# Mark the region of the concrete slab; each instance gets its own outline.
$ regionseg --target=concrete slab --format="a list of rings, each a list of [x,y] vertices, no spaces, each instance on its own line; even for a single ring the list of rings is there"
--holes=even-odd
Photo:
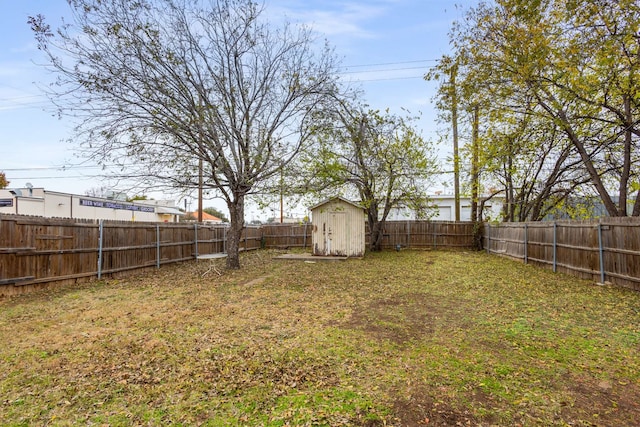
[[[214,254],[206,254],[198,255],[197,258],[199,260],[206,260],[217,259],[226,258],[228,254],[224,253],[216,253]]]
[[[348,259],[348,257],[338,256],[315,256],[311,254],[307,253],[288,253],[290,254],[285,254],[274,257],[274,259],[293,260],[297,260],[309,262],[334,261],[343,261]]]

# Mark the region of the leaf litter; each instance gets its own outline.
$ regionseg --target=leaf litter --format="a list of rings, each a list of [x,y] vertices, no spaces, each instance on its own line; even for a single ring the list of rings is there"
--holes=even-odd
[[[368,254],[364,259],[335,263],[303,263],[273,259],[274,251],[243,253],[243,270],[227,271],[222,264],[191,262],[133,276],[49,290],[0,301],[0,424],[212,425],[265,426],[305,425],[398,426],[588,425],[609,426],[630,425],[640,418],[640,294],[624,289],[594,286],[588,282],[476,252],[401,251]]]

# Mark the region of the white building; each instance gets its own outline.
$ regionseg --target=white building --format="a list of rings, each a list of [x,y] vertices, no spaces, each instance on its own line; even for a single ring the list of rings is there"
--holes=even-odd
[[[50,217],[85,219],[96,219],[154,222],[177,222],[179,216],[184,214],[175,205],[174,201],[149,200],[128,202],[115,194],[113,198],[103,198],[70,194],[45,190],[41,188],[25,187],[27,188],[0,189],[0,213]]]
[[[427,213],[427,219],[435,221],[455,221],[455,195],[449,195],[437,194],[428,196],[430,200],[429,209]],[[485,202],[482,217],[483,221],[499,219],[503,208],[504,196],[495,196]],[[406,207],[392,208],[387,220],[391,221],[414,220],[418,219],[414,211]],[[460,196],[460,221],[471,221],[471,198]]]

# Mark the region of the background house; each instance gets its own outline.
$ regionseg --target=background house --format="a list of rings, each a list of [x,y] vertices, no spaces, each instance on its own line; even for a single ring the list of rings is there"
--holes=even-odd
[[[568,220],[566,219],[579,220],[585,220],[597,218],[608,217],[609,214],[601,198],[597,196],[570,196],[561,205],[557,207],[544,217],[543,221]],[[632,198],[627,200],[626,212],[628,216],[632,216],[635,200],[636,199]],[[619,206],[620,197],[616,195],[611,197],[613,202],[616,206]]]
[[[204,211],[202,213],[202,222],[210,224],[222,224],[224,221],[221,219]],[[198,212],[187,212],[183,219],[189,221],[197,221],[198,216]]]
[[[427,219],[435,221],[455,221],[455,196],[447,194],[436,194],[428,196],[430,200],[430,207],[427,213],[427,217],[422,219]],[[504,201],[504,196],[495,196],[485,203],[482,217],[483,221],[494,220],[501,218]],[[416,212],[406,207],[392,208],[387,220],[390,221],[417,220]],[[471,198],[460,196],[460,221],[471,221]]]
[[[44,188],[36,188],[28,186],[24,188],[0,189],[0,213],[49,217],[85,219],[93,219],[158,222],[176,222],[183,213],[175,206],[175,202],[163,200],[150,200],[127,202],[121,193],[113,193],[113,198],[104,198],[71,194],[44,190]]]
[[[365,220],[364,209],[355,203],[340,197],[334,197],[311,207],[312,217],[312,249],[313,255],[359,257],[364,256],[365,250]]]

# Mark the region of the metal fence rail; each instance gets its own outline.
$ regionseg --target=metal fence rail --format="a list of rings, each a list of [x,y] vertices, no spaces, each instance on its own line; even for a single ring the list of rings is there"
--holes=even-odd
[[[633,217],[607,218],[590,221],[484,224],[484,247],[487,252],[519,259],[526,263],[531,263],[562,272],[593,280],[601,283],[610,282],[640,291],[640,218]]]
[[[195,259],[200,254],[224,253],[226,249],[227,226],[169,223],[153,223],[77,220],[7,215],[0,215],[0,295],[19,293],[50,283],[62,283],[95,278],[148,268],[160,268],[161,265]],[[260,249],[262,240],[261,229],[254,227],[246,227],[241,239],[241,250]]]
[[[0,294],[18,293],[43,284],[92,279],[147,268],[159,268],[165,264],[184,261],[226,252],[227,227],[223,225],[207,225],[195,223],[155,223],[78,220],[8,215],[0,215]],[[414,221],[396,221],[386,223],[382,247],[387,248],[401,247],[438,249],[443,248],[467,248],[472,246],[472,223]],[[300,224],[272,224],[245,227],[240,244],[240,250],[251,250],[261,248],[273,248],[282,249],[311,247],[313,224],[304,223]]]
[[[6,215],[0,215],[0,295],[19,293],[44,284],[83,280],[148,268],[159,268],[165,264],[195,259],[199,256],[226,253],[227,226],[189,223],[148,223],[78,220]],[[608,218],[597,221],[483,224],[483,244],[487,252],[511,257],[530,263],[601,282],[608,281],[640,291],[640,218]],[[382,249],[408,248],[421,249],[476,248],[477,224],[469,222],[392,221],[385,224]],[[311,248],[313,224],[268,224],[245,228],[240,243],[240,250],[266,248]],[[367,230],[366,242],[371,236]]]

